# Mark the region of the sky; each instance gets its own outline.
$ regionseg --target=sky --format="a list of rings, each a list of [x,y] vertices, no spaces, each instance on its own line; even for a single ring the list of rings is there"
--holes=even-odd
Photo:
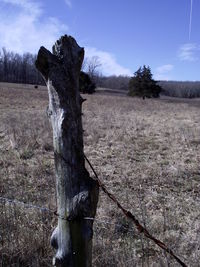
[[[89,58],[98,57],[101,64],[99,71],[104,75],[124,75],[133,76],[134,72],[142,65],[149,65],[152,71],[154,79],[159,80],[200,80],[200,0],[90,0],[0,0],[0,48],[4,47],[8,50],[20,53],[30,52],[36,54],[42,45],[51,50],[51,47],[60,36],[65,34],[73,36],[81,47],[85,47],[85,57]]]

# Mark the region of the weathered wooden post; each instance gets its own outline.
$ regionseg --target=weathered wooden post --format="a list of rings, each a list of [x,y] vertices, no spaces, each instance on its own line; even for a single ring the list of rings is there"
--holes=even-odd
[[[53,136],[55,160],[55,165],[57,193],[57,204],[58,224],[51,237],[51,244],[57,251],[53,261],[54,266],[69,267],[87,267],[92,265],[92,247],[93,221],[84,219],[84,217],[93,217],[95,216],[98,199],[98,185],[89,175],[88,171],[86,170],[83,149],[83,135],[81,114],[82,116],[81,108],[83,100],[79,92],[79,76],[82,63],[84,56],[84,49],[79,47],[75,40],[72,37],[65,35],[58,40],[53,47],[53,54],[43,47],[39,50],[36,62],[36,67],[41,73],[47,85],[49,97],[49,107],[48,114],[49,114],[53,130]]]

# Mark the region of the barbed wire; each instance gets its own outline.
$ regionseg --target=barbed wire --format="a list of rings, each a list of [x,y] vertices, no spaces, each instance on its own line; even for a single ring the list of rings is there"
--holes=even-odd
[[[89,160],[85,154],[84,153],[84,157],[91,169],[94,174],[95,178],[93,178],[98,184],[99,186],[108,197],[112,200],[128,219],[132,221],[135,225],[139,233],[143,234],[145,237],[151,240],[158,246],[173,257],[181,266],[186,267],[188,266],[180,259],[174,253],[167,245],[158,239],[151,235],[149,231],[142,225],[140,223],[132,213],[124,208],[114,195],[110,192],[109,192],[105,186],[101,181],[98,176],[94,168]],[[22,202],[17,200],[12,200],[1,197],[0,198],[0,199],[5,200],[11,203],[14,203],[24,205],[24,207],[34,208],[50,212],[62,219],[67,220],[69,219],[59,215],[56,211],[51,210],[45,207],[40,207],[36,205],[28,204]],[[70,164],[68,162],[63,155],[53,152],[58,156],[59,156],[62,160],[68,164]],[[83,219],[94,220],[95,220],[95,218],[86,217]]]
[[[38,206],[33,204],[23,202],[15,199],[11,199],[4,197],[0,197],[0,201],[8,202],[13,204],[17,204],[18,205],[23,206],[28,209],[33,208],[33,209],[37,209],[43,211],[49,212],[53,212],[53,211],[45,207]]]
[[[7,202],[10,204],[16,204],[24,208],[30,209],[32,209],[30,208],[39,210],[43,212],[43,211],[51,213],[52,215],[56,215],[58,217],[62,219],[67,220],[67,219],[60,216],[54,211],[53,210],[46,207],[39,206],[32,204],[23,202],[15,199],[11,199],[4,197],[0,197],[0,202]],[[108,221],[109,219],[108,217],[107,220],[99,219],[91,217],[85,217],[82,219],[87,220],[91,220],[96,222],[99,223],[110,225],[112,225],[116,227],[120,227],[122,229],[127,230],[125,231],[134,233],[134,231],[133,230],[128,228],[128,226],[125,226],[122,224],[110,222]]]
[[[158,239],[151,235],[149,231],[142,225],[140,223],[136,218],[129,210],[125,209],[117,199],[115,196],[115,195],[108,191],[104,184],[102,183],[97,174],[94,168],[89,160],[85,154],[84,153],[84,157],[87,162],[89,165],[95,176],[95,180],[96,180],[99,186],[103,191],[117,206],[123,213],[124,215],[134,223],[139,233],[144,234],[145,237],[151,240],[158,246],[173,257],[181,266],[186,267],[188,266],[180,259],[174,253],[167,245]],[[63,159],[64,160],[66,159],[61,155],[60,155]]]

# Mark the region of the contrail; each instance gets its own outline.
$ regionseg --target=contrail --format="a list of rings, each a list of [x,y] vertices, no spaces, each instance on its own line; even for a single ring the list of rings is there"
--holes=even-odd
[[[193,0],[191,0],[190,14],[190,18],[189,27],[189,39],[190,41],[192,27],[192,18],[193,4]]]

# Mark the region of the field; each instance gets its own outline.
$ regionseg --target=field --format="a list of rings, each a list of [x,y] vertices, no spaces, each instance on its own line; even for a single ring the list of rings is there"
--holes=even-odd
[[[200,99],[188,100],[171,98],[151,99],[141,99],[102,93],[91,95],[86,95],[87,100],[83,105],[83,120],[85,152],[99,176],[110,192],[114,193],[119,201],[136,216],[141,223],[156,237],[163,241],[189,266],[200,267],[200,211],[199,207],[200,199]],[[45,88],[24,87],[0,84],[0,197],[17,200],[53,210],[56,210],[55,195],[55,184],[52,138],[51,128],[46,113],[48,98]],[[94,246],[93,255],[94,266],[126,266],[180,266],[175,261],[143,236],[138,234],[132,222],[128,221],[104,193],[100,192],[96,221],[94,225]],[[49,244],[49,239],[57,218],[47,211],[11,203],[0,199],[0,266],[50,266],[53,252]]]

